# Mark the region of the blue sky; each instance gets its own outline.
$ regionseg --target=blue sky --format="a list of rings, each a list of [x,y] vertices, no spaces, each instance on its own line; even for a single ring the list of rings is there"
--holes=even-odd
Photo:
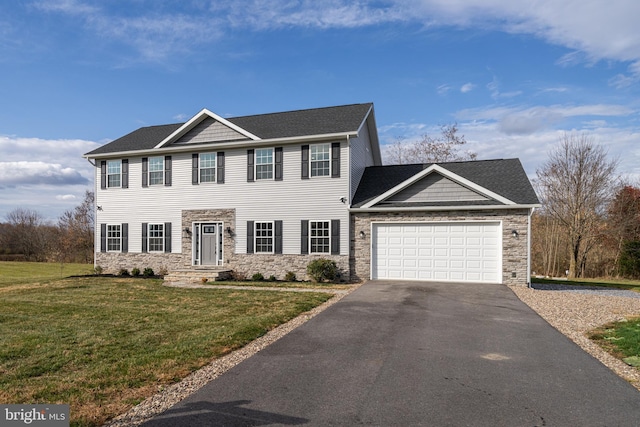
[[[425,133],[437,133],[440,125],[457,122],[469,145],[480,159],[520,157],[530,178],[565,132],[584,133],[606,148],[612,158],[620,158],[619,171],[631,179],[640,178],[640,25],[640,3],[636,0],[541,0],[532,3],[509,0],[307,1],[119,0],[28,0],[0,2],[0,221],[16,207],[36,210],[52,220],[81,202],[85,189],[93,189],[92,169],[82,154],[140,127],[186,121],[204,107],[224,117],[373,101],[382,145],[401,137],[409,141]]]

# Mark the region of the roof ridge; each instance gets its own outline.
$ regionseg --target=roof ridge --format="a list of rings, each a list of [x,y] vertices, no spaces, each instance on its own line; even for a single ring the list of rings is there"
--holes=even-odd
[[[362,106],[366,105],[371,106],[373,105],[372,101],[367,103],[358,103],[339,105],[321,107],[311,108],[304,108],[293,110],[288,110],[276,112],[264,113],[246,115],[242,116],[226,117],[224,118],[228,120],[249,118],[251,117],[266,116],[291,113],[304,112],[323,110],[347,107]]]

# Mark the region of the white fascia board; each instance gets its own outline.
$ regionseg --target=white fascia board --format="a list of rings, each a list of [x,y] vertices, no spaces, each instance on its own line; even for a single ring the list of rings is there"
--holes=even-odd
[[[123,151],[90,155],[83,155],[84,158],[91,159],[117,158],[143,156],[144,155],[154,155],[174,153],[204,151],[219,150],[232,148],[247,147],[284,145],[300,143],[308,143],[341,140],[345,140],[358,134],[354,132],[348,132],[344,133],[340,133],[317,135],[312,135],[301,137],[294,137],[267,139],[263,139],[252,141],[242,140],[238,141],[192,144],[173,146],[159,150],[157,148],[142,150]]]
[[[399,184],[362,206],[364,208],[369,208],[382,201],[390,197],[400,191],[410,186],[427,175],[436,172],[456,182],[481,194],[494,199],[508,205],[514,205],[514,202],[475,183],[454,173],[451,172],[437,164],[432,164],[432,165]]]
[[[456,206],[419,206],[397,207],[377,207],[367,208],[363,207],[357,208],[349,208],[349,212],[354,213],[363,212],[380,212],[429,211],[462,211],[467,210],[471,211],[482,210],[503,210],[526,209],[531,209],[542,206],[539,204],[513,204],[509,205],[478,205]]]
[[[212,118],[217,121],[243,135],[253,140],[260,140],[260,138],[232,123],[205,108],[197,114],[153,148],[161,148],[187,133],[188,131],[192,129],[203,120],[208,117]]]

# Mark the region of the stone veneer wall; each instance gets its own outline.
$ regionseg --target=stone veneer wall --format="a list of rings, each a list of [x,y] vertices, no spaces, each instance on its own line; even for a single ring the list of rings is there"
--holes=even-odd
[[[502,253],[503,284],[512,285],[527,285],[528,269],[527,261],[528,243],[528,209],[519,209],[517,210],[458,211],[438,212],[384,212],[354,213],[351,218],[351,252],[350,263],[352,280],[366,280],[370,279],[371,259],[371,222],[406,222],[483,221],[502,221]],[[513,229],[519,233],[518,239],[512,236]],[[364,239],[360,237],[361,230],[366,234]]]
[[[169,254],[163,253],[125,253],[103,252],[96,252],[96,258],[95,265],[101,267],[104,274],[118,274],[122,269],[126,269],[131,273],[132,268],[138,268],[141,272],[146,268],[152,268],[155,274],[159,274],[163,275],[172,270],[182,268],[185,262],[182,254],[173,253]]]
[[[234,256],[231,264],[234,270],[239,273],[250,279],[253,274],[260,273],[267,279],[273,275],[276,279],[283,280],[289,271],[295,273],[297,280],[311,280],[306,271],[308,263],[315,259],[324,258],[335,261],[339,271],[341,281],[350,281],[349,261],[349,257],[345,255],[307,255],[285,254],[239,254]]]

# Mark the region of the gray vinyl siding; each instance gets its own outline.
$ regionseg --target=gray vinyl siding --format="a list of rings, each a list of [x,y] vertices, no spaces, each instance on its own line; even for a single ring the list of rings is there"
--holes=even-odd
[[[479,194],[437,173],[432,173],[405,189],[388,198],[387,201],[392,202],[444,202],[467,201],[476,201],[489,200],[484,196]]]
[[[356,191],[366,167],[375,165],[370,144],[370,137],[367,125],[362,127],[359,137],[350,139],[350,173],[350,195],[349,200],[352,199]]]
[[[300,219],[317,220],[328,220],[340,219],[340,253],[347,256],[349,249],[349,218],[348,205],[339,200],[349,194],[348,151],[345,140],[341,144],[340,156],[341,178],[318,177],[302,180],[300,174],[301,145],[284,145],[283,150],[283,176],[281,181],[271,180],[260,180],[247,183],[247,146],[225,151],[225,184],[211,183],[192,184],[192,152],[172,155],[172,185],[142,187],[142,158],[129,158],[129,189],[97,190],[96,203],[104,209],[97,212],[96,223],[129,223],[129,253],[141,252],[142,223],[172,223],[172,252],[181,252],[182,229],[181,224],[182,210],[201,209],[236,209],[236,223],[233,237],[237,253],[246,253],[246,221],[283,221],[283,254],[300,254]],[[100,179],[100,168],[96,167],[96,179]]]
[[[176,144],[201,143],[221,141],[227,141],[247,139],[247,137],[209,117],[205,119],[188,132],[177,141]]]

